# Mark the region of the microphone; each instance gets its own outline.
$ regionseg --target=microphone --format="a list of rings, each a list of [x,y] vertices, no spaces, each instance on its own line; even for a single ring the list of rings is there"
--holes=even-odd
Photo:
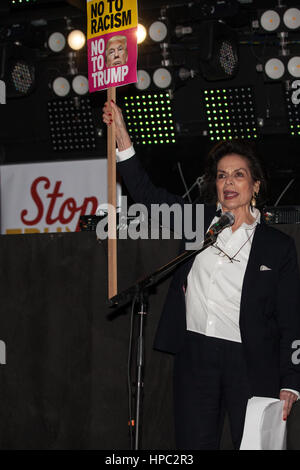
[[[235,218],[235,216],[230,212],[224,212],[221,216],[219,220],[214,224],[213,224],[207,232],[205,236],[205,240],[209,240],[216,237],[223,229],[230,226],[234,224]]]

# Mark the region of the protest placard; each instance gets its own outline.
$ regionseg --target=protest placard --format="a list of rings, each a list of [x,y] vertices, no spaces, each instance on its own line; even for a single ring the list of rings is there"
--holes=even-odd
[[[129,84],[137,81],[137,29],[138,23],[137,0],[87,0],[87,42],[88,60],[89,92],[94,92],[107,89],[107,101],[116,100],[116,87]],[[108,298],[117,294],[117,256],[116,233],[116,213],[111,208],[116,209],[116,155],[115,126],[113,122],[108,128],[107,142],[108,174],[108,202],[109,206],[108,217],[109,236],[108,241]]]
[[[89,88],[90,92],[100,91],[112,87],[117,87],[128,84],[133,83],[137,81],[137,29],[138,21],[136,0],[91,0],[87,2],[87,26],[88,38],[87,42],[88,54]]]

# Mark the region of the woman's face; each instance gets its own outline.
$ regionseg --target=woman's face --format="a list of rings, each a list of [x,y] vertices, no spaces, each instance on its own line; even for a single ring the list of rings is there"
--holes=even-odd
[[[260,182],[258,181],[254,182],[252,178],[248,162],[248,160],[237,154],[232,154],[222,157],[218,163],[217,167],[216,188],[219,201],[224,209],[231,210],[242,208],[249,208],[250,202],[253,196],[254,192],[258,193]]]

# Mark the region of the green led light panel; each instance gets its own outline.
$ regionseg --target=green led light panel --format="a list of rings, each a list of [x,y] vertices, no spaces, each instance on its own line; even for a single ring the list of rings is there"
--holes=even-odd
[[[300,105],[298,104],[293,104],[291,98],[291,92],[287,90],[286,90],[285,94],[286,98],[287,114],[288,126],[290,133],[291,136],[295,137],[300,136]]]
[[[125,118],[129,133],[131,138],[135,144],[145,145],[160,144],[172,144],[176,143],[176,134],[170,97],[168,92],[159,92],[157,93],[141,94],[124,98],[124,104],[123,108],[125,112]]]
[[[236,87],[232,88],[208,89],[204,90],[204,101],[208,127],[208,135],[211,141],[231,140],[235,138],[244,139],[253,139],[257,138],[257,126],[254,105],[253,91],[252,87]]]

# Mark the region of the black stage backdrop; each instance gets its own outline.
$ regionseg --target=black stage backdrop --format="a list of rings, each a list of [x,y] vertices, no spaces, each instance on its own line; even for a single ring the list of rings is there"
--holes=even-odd
[[[0,449],[80,449],[125,450],[130,448],[128,426],[127,362],[130,323],[130,306],[114,312],[107,305],[107,244],[96,240],[95,232],[76,233],[0,236],[0,278],[1,294],[0,339],[6,343],[6,364],[0,366]],[[145,329],[146,336],[143,415],[142,449],[174,449],[172,410],[172,356],[152,350],[152,343],[170,278],[157,286],[151,295]],[[177,254],[178,240],[118,240],[118,286],[119,292],[167,262]],[[288,423],[288,449],[300,449],[300,408],[298,402],[294,407]],[[295,237],[300,260],[300,229],[296,226],[279,227]],[[226,421],[222,442],[222,449],[231,449],[230,435]]]

